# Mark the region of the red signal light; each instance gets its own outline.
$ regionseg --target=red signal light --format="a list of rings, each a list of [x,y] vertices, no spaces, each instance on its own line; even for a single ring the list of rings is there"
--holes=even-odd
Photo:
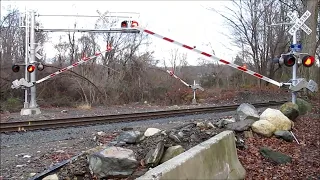
[[[121,28],[127,28],[128,26],[128,22],[127,21],[123,21],[122,23],[121,21]]]
[[[31,73],[35,70],[35,66],[33,65],[28,65],[27,70],[30,74]]]
[[[285,66],[291,67],[295,64],[296,58],[295,59],[294,55],[290,54],[288,55],[282,55],[280,59],[279,58],[279,63],[282,64],[287,65]]]
[[[315,58],[313,56],[307,55],[303,57],[302,60],[302,64],[306,67],[310,67],[314,64],[315,60]]]
[[[12,67],[12,71],[15,72],[19,72],[20,68],[21,67],[17,65],[13,65]]]
[[[131,25],[132,29],[133,27],[137,27],[139,25],[137,21],[132,21]]]

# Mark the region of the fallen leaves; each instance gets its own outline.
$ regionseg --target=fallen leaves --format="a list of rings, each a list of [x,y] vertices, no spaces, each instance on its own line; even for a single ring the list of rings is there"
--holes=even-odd
[[[267,138],[254,134],[253,138],[248,138],[246,141],[247,149],[241,150],[237,150],[240,161],[246,170],[247,174],[245,179],[316,179],[320,179],[320,152],[319,154],[320,146],[320,124],[319,111],[320,103],[312,103],[317,108],[313,108],[312,112],[298,118],[295,124],[295,128],[293,132],[301,144],[297,144],[295,141],[290,143],[280,139],[274,138],[276,137]],[[286,154],[292,158],[292,162],[281,165],[276,165],[263,157],[259,152],[259,148],[266,146],[276,151]]]

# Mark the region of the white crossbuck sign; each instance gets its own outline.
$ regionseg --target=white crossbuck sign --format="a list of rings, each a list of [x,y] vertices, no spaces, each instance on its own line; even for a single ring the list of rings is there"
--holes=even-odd
[[[290,28],[289,32],[291,35],[295,35],[293,34],[300,28],[309,35],[313,31],[305,24],[303,23],[310,17],[311,13],[307,10],[301,17],[302,18],[298,18],[297,15],[291,12],[288,13],[289,18],[294,22],[296,23]]]

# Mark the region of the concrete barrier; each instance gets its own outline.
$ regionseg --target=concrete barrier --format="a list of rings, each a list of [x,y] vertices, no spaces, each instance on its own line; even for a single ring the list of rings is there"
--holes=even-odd
[[[175,180],[180,179],[191,180],[200,179],[198,180],[211,179],[209,180],[215,179],[219,180],[224,179],[244,179],[246,174],[245,170],[241,164],[238,159],[236,147],[235,142],[235,134],[231,131],[224,131],[208,140],[171,159],[148,171],[142,176],[135,180],[159,180],[170,179]]]

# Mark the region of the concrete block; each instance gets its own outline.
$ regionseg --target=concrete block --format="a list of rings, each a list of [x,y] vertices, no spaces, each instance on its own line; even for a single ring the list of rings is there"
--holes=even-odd
[[[246,174],[245,170],[238,159],[235,141],[235,134],[231,131],[224,131],[208,140],[171,159],[156,167],[150,170],[136,180],[147,180],[182,179],[191,179],[195,180],[197,179],[201,180],[208,179],[244,179]]]
[[[32,115],[36,115],[41,114],[41,112],[39,108],[24,108],[22,109],[21,110],[20,114],[21,116]]]

